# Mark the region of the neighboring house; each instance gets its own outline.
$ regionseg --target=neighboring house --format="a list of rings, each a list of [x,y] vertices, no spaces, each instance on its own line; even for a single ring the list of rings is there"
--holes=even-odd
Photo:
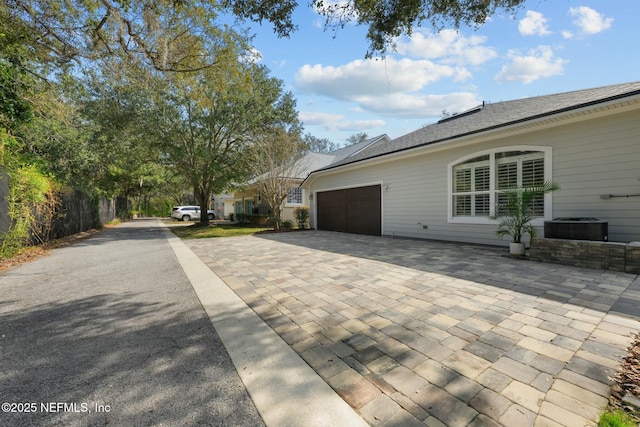
[[[490,218],[504,188],[537,184],[550,179],[560,184],[560,189],[541,198],[535,206],[539,216],[533,224],[541,227],[544,221],[557,217],[594,217],[609,222],[609,240],[619,242],[640,241],[640,82],[637,82],[510,101],[484,104],[380,145],[375,145],[312,172],[302,184],[310,205],[312,228],[367,234],[457,241],[486,244],[507,245],[496,237],[496,222]]]
[[[361,152],[362,150],[380,145],[390,140],[387,135],[381,135],[325,154],[309,152],[297,164],[297,166],[293,168],[295,175],[291,181],[292,185],[286,199],[283,204],[282,215],[282,220],[290,220],[295,222],[294,208],[305,206],[309,208],[308,195],[304,189],[299,186],[311,172],[336,162],[342,161]],[[271,213],[268,207],[264,202],[254,179],[245,186],[243,190],[234,192],[233,197],[233,210],[228,211],[237,214],[253,214],[270,215]]]
[[[212,208],[216,213],[216,217],[220,219],[229,218],[229,214],[234,213],[234,197],[233,193],[226,193],[224,194],[219,194],[213,195],[212,200]]]

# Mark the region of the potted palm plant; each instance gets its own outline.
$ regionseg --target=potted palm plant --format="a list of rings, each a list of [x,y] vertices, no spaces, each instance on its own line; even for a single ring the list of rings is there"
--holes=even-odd
[[[551,181],[546,181],[542,184],[537,186],[508,189],[502,192],[506,197],[505,202],[498,205],[495,214],[492,218],[498,221],[498,228],[495,233],[501,238],[505,236],[511,236],[510,251],[511,255],[521,256],[525,254],[525,248],[522,240],[523,236],[527,234],[532,238],[536,237],[537,232],[531,221],[537,216],[533,209],[533,203],[535,198],[559,189],[559,185]]]

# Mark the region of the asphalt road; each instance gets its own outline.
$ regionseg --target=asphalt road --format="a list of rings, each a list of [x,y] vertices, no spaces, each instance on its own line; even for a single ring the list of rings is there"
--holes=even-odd
[[[260,426],[264,424],[166,239],[167,230],[153,220],[138,220],[105,230],[88,239],[68,247],[57,249],[48,256],[0,274],[0,426],[117,426],[196,425],[219,426]]]

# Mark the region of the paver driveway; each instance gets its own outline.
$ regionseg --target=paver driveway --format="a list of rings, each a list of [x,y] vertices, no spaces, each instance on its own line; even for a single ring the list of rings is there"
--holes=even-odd
[[[332,386],[370,425],[439,425],[572,426],[593,425],[610,394],[610,378],[640,325],[640,279],[635,275],[514,260],[503,256],[505,249],[439,242],[393,239],[328,232],[308,231],[245,237],[186,241],[187,245]]]

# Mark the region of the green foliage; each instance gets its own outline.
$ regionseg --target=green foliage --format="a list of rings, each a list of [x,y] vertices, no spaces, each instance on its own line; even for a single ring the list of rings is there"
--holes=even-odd
[[[346,139],[346,144],[347,146],[356,144],[364,141],[368,139],[368,134],[364,132],[360,132],[353,135],[352,135]]]
[[[15,67],[5,60],[0,57],[0,126],[13,127],[14,123],[19,122],[27,122],[31,117],[31,109],[29,104],[24,97],[24,93],[27,89],[27,84],[25,81],[25,76]],[[0,36],[0,43],[4,37]]]
[[[8,21],[31,30],[26,44],[33,50],[45,50],[59,63],[67,63],[78,58],[100,58],[117,53],[161,71],[197,71],[216,63],[215,55],[209,54],[223,32],[223,25],[215,23],[219,14],[230,12],[240,18],[258,22],[269,21],[278,37],[289,37],[297,28],[292,16],[299,4],[294,0],[224,0],[218,3],[210,0],[178,1],[174,0],[102,2],[91,0],[39,0],[34,7],[30,0],[12,0],[3,4]],[[414,28],[429,24],[439,31],[447,25],[458,29],[463,25],[477,27],[499,11],[511,13],[524,4],[524,0],[381,0],[338,2],[328,2],[324,0],[311,0],[307,5],[325,17],[325,29],[337,30],[350,23],[366,26],[369,44],[368,57],[394,49],[395,42],[400,35],[411,35]]]
[[[304,229],[305,228],[310,216],[309,209],[306,207],[299,207],[294,210],[294,214],[299,227],[300,228]]]
[[[306,144],[307,148],[310,152],[321,153],[325,154],[338,149],[340,146],[332,142],[327,138],[320,138],[316,137],[309,133],[306,133],[303,137],[303,142]]]
[[[155,120],[153,128],[160,148],[165,155],[165,162],[190,184],[203,210],[213,194],[223,192],[233,184],[245,182],[251,175],[251,162],[247,161],[247,154],[253,142],[274,127],[293,128],[299,126],[294,101],[290,93],[283,93],[283,84],[280,80],[270,77],[267,68],[255,64],[238,62],[234,46],[227,46],[220,54],[220,60],[217,65],[196,75],[164,75],[158,82],[153,115]],[[203,216],[200,222],[204,224],[209,220]]]
[[[287,230],[291,230],[293,227],[293,221],[289,220],[284,220],[281,225],[282,229]]]
[[[50,230],[55,201],[54,184],[48,177],[40,172],[35,165],[21,165],[17,160],[13,159],[4,165],[8,173],[9,189],[7,200],[10,223],[9,228],[2,236],[2,241],[0,245],[0,259],[10,257],[20,252],[29,242],[32,238],[39,238],[41,234]],[[7,134],[0,134],[0,138],[5,142],[11,139]],[[45,221],[39,225],[39,221]]]
[[[497,214],[491,218],[499,221],[496,233],[500,238],[507,236],[511,236],[514,243],[520,243],[523,236],[528,233],[531,238],[536,237],[536,228],[530,223],[535,217],[532,207],[533,200],[537,197],[559,189],[559,186],[555,182],[548,181],[539,186],[519,188],[504,190],[503,193],[507,198],[506,204],[497,206]]]
[[[598,422],[598,427],[637,427],[637,424],[630,415],[621,410],[617,410],[611,412],[607,411],[602,414]]]
[[[280,217],[278,216],[271,216],[267,218],[266,223],[267,226],[275,230],[276,230],[280,227],[281,221]]]
[[[371,57],[378,53],[384,54],[389,48],[393,49],[396,38],[402,35],[411,35],[413,29],[427,23],[440,30],[446,25],[450,25],[457,29],[462,25],[477,27],[500,10],[511,12],[523,4],[525,0],[405,0],[401,1],[389,0],[381,0],[338,2],[329,2],[322,0],[311,0],[308,5],[325,17],[325,28],[339,29],[351,22],[368,27],[367,38],[370,44],[367,56]],[[290,0],[226,0],[223,5],[230,8],[236,15],[258,22],[266,20],[274,24],[274,31],[281,36],[288,36],[295,28],[292,19],[292,14],[298,4]]]
[[[225,191],[229,184],[246,180],[250,173],[244,154],[253,141],[263,132],[276,126],[295,131],[299,125],[293,95],[284,92],[282,82],[270,76],[267,68],[244,59],[249,48],[249,37],[215,21],[222,7],[207,0],[188,2],[174,0],[107,2],[90,0],[42,1],[11,0],[0,4],[0,126],[16,137],[1,143],[2,165],[12,159],[12,176],[18,177],[18,166],[29,166],[47,176],[55,176],[57,182],[83,191],[93,198],[121,196],[127,199],[133,211],[162,216],[186,188],[192,189],[201,207],[206,208],[212,193]],[[209,222],[205,215],[200,222]]]
[[[174,206],[173,200],[170,198],[159,195],[149,199],[146,204],[139,209],[139,213],[145,216],[150,217],[165,217],[169,216],[173,206]]]
[[[47,52],[48,59],[65,65],[81,58],[92,60],[118,55],[125,56],[131,62],[136,62],[156,70],[177,72],[184,71],[193,72],[210,66],[217,60],[208,53],[225,30],[224,26],[216,24],[216,19],[221,9],[216,3],[208,0],[180,1],[173,0],[137,1],[119,1],[71,0],[67,1],[51,0],[40,0],[35,3],[29,0],[12,0],[4,3],[2,8],[12,25],[29,28],[31,35],[25,42],[29,48]]]
[[[251,214],[247,214],[239,213],[235,215],[235,219],[237,223],[242,224],[250,224],[251,222],[252,215]]]

